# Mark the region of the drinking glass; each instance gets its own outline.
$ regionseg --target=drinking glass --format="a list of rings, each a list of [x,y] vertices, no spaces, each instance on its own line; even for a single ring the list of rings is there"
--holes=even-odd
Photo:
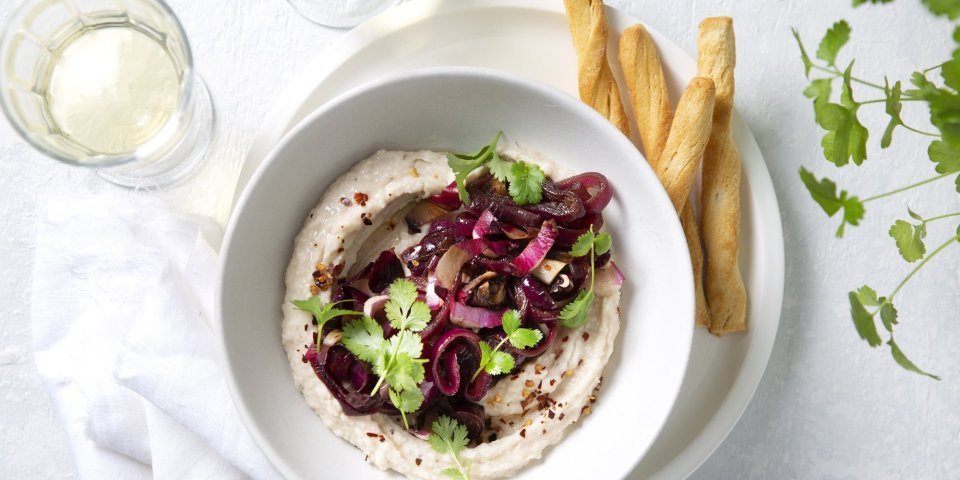
[[[201,163],[212,137],[215,119],[212,102],[204,83],[194,70],[192,55],[184,30],[170,8],[161,0],[26,0],[12,13],[0,36],[0,103],[7,118],[22,137],[44,154],[68,164],[95,168],[99,176],[117,185],[134,188],[161,188],[182,180]]]
[[[402,2],[404,0],[288,0],[289,4],[302,16],[319,25],[337,28],[348,28],[356,26],[368,19]]]

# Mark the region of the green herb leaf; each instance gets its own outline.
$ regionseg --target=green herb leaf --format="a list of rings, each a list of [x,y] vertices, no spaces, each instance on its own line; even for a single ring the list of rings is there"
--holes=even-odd
[[[956,148],[960,148],[960,96],[955,92],[937,88],[933,89],[931,93],[926,93],[924,98],[928,103],[930,114],[930,122],[940,131],[943,141]]]
[[[509,309],[503,314],[502,319],[502,327],[504,331],[508,336],[518,329],[520,327],[521,323],[520,313],[514,309]]]
[[[418,384],[424,381],[425,371],[422,363],[416,360],[405,353],[399,353],[394,358],[394,362],[384,374],[383,376],[386,382],[398,391],[419,389]]]
[[[856,292],[849,292],[849,298],[852,318],[856,329],[860,337],[868,342],[871,347],[879,346],[882,342],[877,331],[873,316],[865,308]]]
[[[803,94],[807,97],[813,99],[815,106],[823,105],[829,102],[832,91],[832,78],[824,78],[811,81],[810,85],[804,90]]]
[[[891,145],[893,131],[898,126],[903,124],[900,114],[902,109],[902,101],[901,103],[902,89],[901,82],[897,81],[892,88],[885,84],[885,112],[891,117],[885,129],[881,139],[881,148],[887,148]]]
[[[893,333],[893,325],[898,323],[897,319],[898,313],[896,309],[892,303],[884,301],[884,302],[880,309],[880,315],[882,323],[889,333]]]
[[[913,263],[922,258],[926,252],[925,246],[923,240],[926,234],[925,224],[915,225],[902,220],[897,220],[893,226],[889,229],[889,234],[895,241],[900,254],[906,262]]]
[[[465,473],[460,471],[457,467],[449,467],[443,470],[442,469],[442,474],[449,478],[453,480],[469,480],[469,477]]]
[[[307,300],[293,300],[292,303],[299,309],[312,314],[317,322],[318,328],[318,332],[322,332],[325,324],[330,320],[340,316],[358,315],[358,312],[351,310],[339,309],[335,308],[336,305],[344,302],[330,303],[324,304],[319,296],[313,296]]]
[[[928,10],[936,15],[945,16],[952,20],[954,20],[960,17],[960,0],[922,0],[922,3],[927,6]]]
[[[418,358],[421,356],[423,346],[421,337],[419,335],[409,334],[402,335],[398,334],[393,336],[389,340],[389,348],[391,352],[405,353],[411,358]]]
[[[844,73],[843,78],[841,96],[841,103],[850,113],[850,143],[848,148],[849,154],[856,165],[861,165],[863,161],[867,159],[866,145],[869,135],[868,131],[859,121],[857,114],[860,104],[854,100],[851,83],[852,79],[851,75],[852,67],[854,62],[851,61]]]
[[[956,185],[956,190],[959,194],[960,192],[960,177],[959,175],[956,179],[955,183]]]
[[[914,219],[922,222],[924,221],[923,217],[918,214],[908,207],[908,213],[910,217]]]
[[[417,292],[415,284],[408,280],[401,278],[394,281],[390,287],[390,299],[384,308],[391,326],[399,330],[409,330],[416,332],[422,331],[431,320],[429,307],[423,302],[417,300]]]
[[[468,470],[461,465],[458,455],[468,444],[468,432],[466,426],[443,414],[432,425],[432,433],[428,436],[428,441],[432,449],[438,453],[451,456],[456,466],[445,469],[443,473],[451,478],[469,480]]]
[[[452,152],[447,154],[448,165],[455,174],[455,181],[461,201],[465,204],[470,204],[468,192],[466,190],[466,180],[470,173],[490,161],[496,154],[496,146],[503,132],[498,132],[491,143],[483,147],[477,152],[472,154],[454,153]]]
[[[345,324],[342,333],[342,342],[347,349],[361,360],[375,365],[378,361],[383,361],[383,354],[390,345],[384,338],[383,328],[373,319],[365,315],[359,319],[354,320]]]
[[[858,299],[862,305],[869,306],[879,306],[881,303],[878,298],[877,293],[870,287],[865,285],[858,289],[857,292]]]
[[[491,174],[498,180],[502,182],[506,182],[510,175],[511,163],[503,160],[500,158],[495,149],[492,149],[490,158],[486,164]]]
[[[520,349],[530,348],[538,344],[543,337],[543,333],[540,329],[532,328],[518,328],[508,336],[509,343],[514,347]]]
[[[826,33],[820,43],[816,54],[817,58],[825,61],[830,65],[835,65],[837,55],[842,47],[849,41],[851,30],[849,25],[845,21],[841,20],[833,25]]]
[[[534,164],[528,164],[522,161],[519,161],[512,164],[509,174],[509,193],[512,199],[519,205],[523,205],[539,203],[542,197],[542,184],[545,179],[545,174],[540,167]]]
[[[928,373],[918,367],[906,357],[892,337],[887,343],[890,347],[892,356],[897,363],[903,368],[910,371],[924,375],[936,380],[940,380],[939,376]]]
[[[497,375],[504,374],[510,371],[514,368],[515,364],[514,358],[508,353],[500,351],[496,351],[491,353],[489,361],[485,366],[486,372],[491,375]],[[486,342],[481,342],[482,346]]]
[[[808,79],[813,64],[809,56],[801,39],[798,30],[795,28],[790,29],[797,43],[801,53],[801,59],[804,66],[805,75]]]
[[[580,257],[588,254],[592,247],[596,238],[592,228],[579,236],[570,251],[570,254],[576,257]]]
[[[587,315],[590,307],[594,299],[594,293],[590,290],[583,290],[578,294],[576,298],[565,306],[560,313],[560,320],[562,325],[569,328],[578,328],[586,323],[588,319]]]
[[[836,183],[826,178],[820,181],[815,178],[811,172],[801,166],[800,175],[802,180],[812,197],[830,217],[837,213],[840,209],[844,210],[843,218],[837,233],[837,237],[842,237],[846,224],[857,226],[864,216],[865,210],[862,202],[855,196],[851,196],[845,191],[841,191],[839,197],[836,192]]]
[[[424,396],[422,392],[418,387],[414,389],[408,389],[399,392],[393,389],[389,389],[389,396],[394,406],[402,412],[409,413],[414,412],[420,408],[424,400]]]
[[[960,149],[952,146],[940,140],[934,140],[928,148],[928,155],[931,161],[937,163],[935,170],[939,173],[943,174],[960,172]]]
[[[602,255],[608,252],[612,245],[612,238],[608,233],[604,232],[596,236],[594,243],[595,247],[595,255]]]

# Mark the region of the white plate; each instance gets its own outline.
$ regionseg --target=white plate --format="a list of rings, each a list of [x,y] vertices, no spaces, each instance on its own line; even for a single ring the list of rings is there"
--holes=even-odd
[[[303,118],[333,97],[357,85],[394,73],[430,66],[460,65],[498,68],[549,84],[576,96],[576,60],[562,6],[557,2],[546,3],[533,0],[492,0],[464,2],[426,1],[403,4],[353,30],[306,68],[278,100],[251,146],[237,186],[237,197],[257,167],[279,140]],[[783,238],[776,196],[759,147],[745,123],[735,115],[733,132],[743,160],[741,269],[749,292],[749,332],[718,339],[701,330],[695,332],[687,374],[678,400],[664,430],[632,477],[676,479],[688,476],[720,445],[749,403],[766,367],[778,329],[783,292],[784,272]],[[647,27],[659,47],[674,101],[695,72],[695,61],[672,41]],[[609,57],[615,59],[619,32],[638,19],[607,7],[611,37]]]

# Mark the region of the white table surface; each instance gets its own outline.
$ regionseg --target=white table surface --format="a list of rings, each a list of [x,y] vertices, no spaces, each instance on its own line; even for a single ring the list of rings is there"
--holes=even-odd
[[[903,371],[892,362],[887,351],[870,349],[857,336],[849,319],[846,292],[866,282],[889,291],[907,270],[886,233],[895,218],[905,217],[904,203],[929,216],[958,210],[958,197],[947,182],[870,206],[865,225],[849,232],[844,240],[833,239],[834,224],[808,197],[796,174],[801,164],[830,176],[851,190],[866,196],[933,175],[922,140],[898,130],[892,149],[880,151],[877,138],[870,139],[871,157],[861,169],[836,170],[822,159],[819,146],[821,131],[815,127],[809,101],[800,94],[806,83],[789,27],[798,26],[812,49],[830,23],[843,17],[852,23],[854,39],[841,58],[858,57],[856,69],[864,77],[879,78],[882,73],[905,80],[915,67],[935,65],[949,56],[951,24],[928,15],[917,0],[904,0],[882,7],[851,9],[849,0],[692,0],[674,1],[608,0],[612,4],[644,20],[694,54],[698,20],[711,15],[733,15],[738,39],[737,108],[751,127],[766,158],[779,198],[786,244],[786,292],[780,330],[768,369],[753,401],[726,441],[693,478],[956,478],[960,469],[960,368],[956,353],[960,340],[960,249],[955,248],[901,291],[898,342],[915,362],[945,377],[938,383]],[[207,82],[217,109],[216,137],[208,161],[191,181],[160,195],[182,210],[210,215],[222,222],[228,217],[233,184],[246,151],[275,98],[308,60],[328,50],[344,31],[317,27],[295,14],[283,0],[169,1],[188,31],[198,68]],[[31,345],[30,312],[32,251],[37,214],[51,195],[110,189],[88,172],[61,165],[28,148],[7,123],[0,120],[0,436],[0,478],[74,478],[78,476],[65,434],[36,374]],[[880,130],[886,121],[881,108],[864,108],[865,123]],[[945,238],[947,224],[931,228],[930,239]],[[0,6],[0,20],[9,16],[12,0]]]

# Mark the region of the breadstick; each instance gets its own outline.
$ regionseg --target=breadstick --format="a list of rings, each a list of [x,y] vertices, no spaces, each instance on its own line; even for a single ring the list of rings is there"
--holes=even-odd
[[[735,43],[732,19],[728,17],[712,17],[701,22],[698,40],[698,74],[712,78],[716,85],[716,103],[713,115],[713,129],[703,158],[702,220],[702,232],[706,254],[706,294],[711,313],[710,332],[716,335],[745,330],[747,298],[738,263],[740,234],[740,157],[732,138],[731,129],[734,89]]]
[[[664,149],[656,163],[658,167],[656,172],[670,197],[679,215],[690,195],[696,174],[699,169],[701,159],[711,134],[712,118],[715,99],[715,89],[713,80],[703,77],[693,77],[680,99]]]
[[[601,0],[564,0],[574,45],[578,59],[578,86],[581,100],[607,118],[616,127],[629,138],[630,132],[627,117],[620,99],[619,90],[607,60],[606,51],[608,36],[604,6]]]
[[[673,112],[670,102],[666,81],[655,45],[644,27],[638,23],[627,28],[623,33],[620,40],[619,59],[626,83],[628,96],[634,112],[634,116],[642,143],[643,150],[652,168],[657,171],[656,162],[664,148],[673,118]]]
[[[657,170],[656,162],[660,157],[667,139],[673,118],[673,112],[669,100],[669,94],[662,66],[654,43],[643,26],[638,23],[624,30],[620,42],[619,57],[635,119],[646,156],[653,169]],[[686,204],[681,211],[680,218],[690,253],[693,271],[696,305],[696,326],[706,326],[710,324],[709,310],[707,305],[702,281],[703,265],[703,254],[698,225],[691,204]]]

